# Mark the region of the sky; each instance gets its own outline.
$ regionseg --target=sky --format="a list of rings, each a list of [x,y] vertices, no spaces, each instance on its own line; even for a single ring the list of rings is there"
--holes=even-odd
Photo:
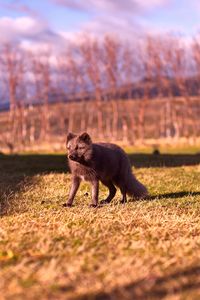
[[[160,34],[171,33],[180,35],[186,38],[190,38],[200,31],[200,0],[28,0],[0,0],[0,43],[11,42],[17,42],[24,46],[33,48],[42,47],[48,44],[60,45],[65,42],[72,41],[76,42],[80,39],[82,35],[88,33],[94,36],[100,37],[105,34],[113,34],[122,38],[129,39],[146,34]]]

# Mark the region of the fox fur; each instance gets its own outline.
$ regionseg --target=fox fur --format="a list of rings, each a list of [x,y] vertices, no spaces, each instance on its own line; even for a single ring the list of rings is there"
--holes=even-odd
[[[88,133],[85,132],[79,135],[71,133],[67,134],[67,146],[69,166],[72,174],[72,183],[67,203],[63,206],[71,206],[80,184],[81,180],[85,180],[90,182],[92,187],[92,201],[90,206],[96,207],[98,204],[99,181],[103,183],[109,190],[109,194],[107,198],[100,202],[104,204],[111,202],[116,193],[116,186],[120,189],[122,196],[122,203],[126,203],[126,196],[128,195],[134,198],[140,199],[146,197],[148,193],[146,187],[140,182],[136,178],[132,172],[130,163],[127,155],[119,146],[109,143],[93,143]]]

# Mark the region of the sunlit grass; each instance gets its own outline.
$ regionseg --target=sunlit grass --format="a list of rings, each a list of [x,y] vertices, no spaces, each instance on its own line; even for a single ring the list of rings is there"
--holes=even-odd
[[[63,208],[62,204],[66,201],[70,183],[70,175],[62,171],[53,172],[48,166],[52,164],[53,155],[46,161],[49,173],[40,173],[35,160],[36,172],[34,172],[34,164],[30,161],[31,168],[14,159],[6,163],[7,168],[1,169],[0,182],[1,202],[8,205],[2,205],[2,212],[0,231],[0,291],[1,297],[12,299],[158,299],[164,297],[171,299],[197,299],[200,295],[200,265],[199,261],[200,249],[200,165],[164,168],[142,168],[134,170],[137,176],[148,188],[154,199],[143,201],[130,201],[125,205],[119,204],[120,194],[118,193],[113,202],[109,205],[95,209],[87,207],[90,201],[90,186],[84,182],[81,187],[72,208]],[[107,193],[106,189],[101,185],[100,190],[100,199],[104,199]],[[12,167],[16,171],[12,174]]]

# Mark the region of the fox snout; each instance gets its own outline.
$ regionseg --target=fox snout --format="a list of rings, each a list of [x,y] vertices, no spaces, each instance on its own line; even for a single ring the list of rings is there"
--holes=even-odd
[[[67,141],[66,145],[67,147],[68,159],[76,162],[83,163],[91,158],[92,148],[92,142],[90,136],[86,133],[84,133],[78,136],[71,133],[70,132],[67,136]]]
[[[69,159],[76,161],[78,157],[77,156],[76,154],[70,154],[68,155]]]

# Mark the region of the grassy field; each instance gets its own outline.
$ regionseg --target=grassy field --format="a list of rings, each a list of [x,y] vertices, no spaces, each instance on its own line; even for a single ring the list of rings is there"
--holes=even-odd
[[[64,155],[36,155],[32,154],[13,156],[0,155],[0,206],[1,210],[0,229],[0,299],[72,299],[77,300],[96,299],[100,300],[131,299],[200,299],[200,154],[165,154],[160,155],[142,154],[134,154],[129,150],[129,156],[132,164],[136,167],[134,171],[137,176],[148,188],[151,195],[150,200],[140,201],[130,201],[125,205],[119,204],[120,195],[118,193],[112,204],[98,208],[88,208],[90,187],[87,183],[82,183],[73,208],[63,208],[69,189],[70,177],[66,167],[66,159]],[[101,185],[100,199],[104,199],[107,192],[105,188]]]

